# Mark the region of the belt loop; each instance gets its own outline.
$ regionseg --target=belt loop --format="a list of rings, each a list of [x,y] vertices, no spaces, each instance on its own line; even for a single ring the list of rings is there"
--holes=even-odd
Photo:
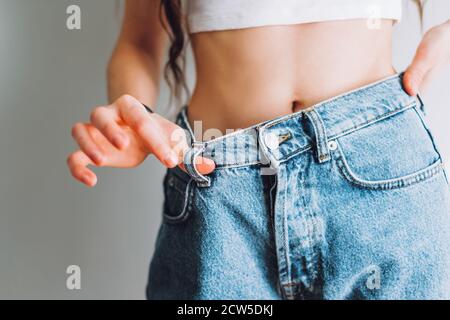
[[[326,162],[330,160],[330,154],[328,146],[327,136],[324,124],[320,115],[314,108],[304,113],[310,121],[312,125],[314,130],[314,134],[316,142],[316,148],[317,158],[320,164]]]
[[[207,177],[201,174],[196,167],[195,162],[196,157],[200,155],[205,149],[205,144],[197,141],[193,141],[192,146],[186,153],[184,156],[184,165],[188,173],[196,182],[198,187],[209,187],[211,183],[210,178]]]

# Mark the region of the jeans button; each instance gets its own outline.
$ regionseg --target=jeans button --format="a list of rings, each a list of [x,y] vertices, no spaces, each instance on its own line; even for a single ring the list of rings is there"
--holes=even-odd
[[[337,145],[336,141],[330,141],[329,140],[328,145],[329,150],[333,151],[337,149]]]
[[[267,147],[271,150],[275,150],[278,149],[279,145],[279,140],[277,135],[271,132],[269,132],[265,137],[264,139]]]

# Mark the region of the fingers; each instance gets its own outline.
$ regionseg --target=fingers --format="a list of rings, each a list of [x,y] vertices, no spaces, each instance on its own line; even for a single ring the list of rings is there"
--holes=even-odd
[[[189,149],[187,141],[186,132],[181,127],[177,127],[177,129],[173,130],[170,136],[170,142],[172,149],[178,156],[179,167],[183,170],[187,171],[183,162],[184,160],[184,156]],[[195,165],[198,171],[202,174],[208,174],[215,170],[215,164],[213,160],[203,157],[196,157],[195,161]]]
[[[449,44],[450,34],[449,29],[446,29],[442,26],[437,26],[429,30],[424,36],[417,50],[414,58],[411,64],[405,72],[403,81],[405,90],[411,95],[415,95],[424,88],[424,83],[430,76],[432,70],[438,68],[450,55],[450,48]]]
[[[417,95],[424,80],[428,73],[433,67],[433,62],[429,55],[427,50],[423,47],[419,47],[412,63],[405,72],[403,81],[406,92],[411,95]]]
[[[213,160],[207,158],[201,157],[197,157],[195,161],[195,165],[197,169],[202,175],[206,175],[214,171],[215,169],[215,164]],[[187,172],[186,168],[183,162],[182,161],[179,165],[179,166],[183,171]]]
[[[117,114],[117,110],[113,108],[103,107],[102,106],[94,109],[91,114],[90,118],[92,125],[96,127],[109,141],[112,144],[119,149],[124,149],[129,145],[129,140],[127,136],[117,123],[121,120],[120,119]]]
[[[132,166],[144,159],[147,154],[151,153],[167,167],[172,168],[183,162],[183,156],[189,148],[184,130],[175,124],[156,114],[149,114],[141,103],[132,97],[125,95],[109,106],[95,108],[90,117],[91,124],[76,123],[72,129],[72,135],[81,149],[68,157],[68,164],[72,174],[76,179],[89,186],[94,186],[97,182],[97,176],[86,166],[90,165],[101,166],[107,165],[116,166]],[[201,174],[211,173],[215,168],[214,161],[197,156],[196,167]],[[117,149],[127,149],[122,153],[116,153]]]
[[[96,186],[97,181],[97,176],[86,166],[93,164],[90,158],[82,151],[78,150],[70,155],[67,160],[67,164],[73,177],[79,181],[90,187]]]
[[[119,111],[119,114],[126,124],[132,128],[139,136],[143,141],[148,151],[152,153],[167,167],[175,167],[179,162],[178,155],[173,151],[169,142],[169,137],[164,136],[164,134],[160,129],[157,122],[158,115],[154,114],[151,117],[140,102],[130,96],[124,96],[118,100],[115,104]]]
[[[78,144],[80,148],[84,153],[87,156],[97,165],[101,165],[104,159],[103,153],[99,146],[95,143],[90,134],[87,128],[87,124],[77,123],[72,129],[72,135],[75,140]]]
[[[202,157],[198,157],[195,161],[195,164],[197,169],[200,173],[205,175],[210,173],[214,171],[215,167],[215,164],[213,160],[206,158]]]

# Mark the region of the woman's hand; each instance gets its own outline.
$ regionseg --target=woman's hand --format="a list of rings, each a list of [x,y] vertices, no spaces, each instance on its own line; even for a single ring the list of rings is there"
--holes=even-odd
[[[71,172],[74,178],[89,186],[94,186],[97,182],[97,178],[93,171],[89,169],[88,165],[126,168],[135,167],[142,163],[148,154],[152,154],[169,169],[178,165],[182,166],[183,153],[188,149],[187,140],[184,130],[172,122],[156,114],[149,114],[140,102],[131,96],[125,95],[109,106],[96,107],[91,114],[90,123],[76,123],[72,129],[72,135],[81,149],[70,155],[67,161]],[[212,160],[204,158],[198,158],[197,169],[203,174],[207,174],[213,171],[215,166]]]
[[[437,26],[429,30],[425,35],[417,50],[415,57],[412,63],[405,72],[403,81],[405,89],[412,96],[423,90],[428,84],[434,73],[450,62],[450,20],[445,23]]]

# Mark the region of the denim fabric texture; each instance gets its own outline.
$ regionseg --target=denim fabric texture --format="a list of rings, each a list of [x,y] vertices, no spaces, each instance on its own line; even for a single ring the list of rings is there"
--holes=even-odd
[[[191,140],[192,147],[184,158],[188,174],[178,168],[168,170],[164,180],[164,199],[163,218],[150,268],[146,295],[150,299],[450,299],[450,192],[440,153],[427,124],[422,101],[405,93],[402,87],[402,75],[398,74],[320,103],[312,107],[204,142]],[[201,175],[192,163],[198,155],[213,159],[218,168],[207,176]],[[178,116],[177,123],[187,131],[192,140],[194,136],[187,120],[186,106]]]

